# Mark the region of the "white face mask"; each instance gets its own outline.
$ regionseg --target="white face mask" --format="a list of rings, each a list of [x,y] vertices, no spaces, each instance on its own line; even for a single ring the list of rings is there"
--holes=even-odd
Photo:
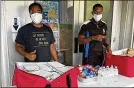
[[[42,20],[42,14],[40,13],[33,13],[35,14],[31,14],[31,19],[35,24],[39,24]]]
[[[94,21],[98,21],[97,22],[101,20],[102,16],[102,14],[99,15],[95,14],[94,13],[93,18],[96,20]]]

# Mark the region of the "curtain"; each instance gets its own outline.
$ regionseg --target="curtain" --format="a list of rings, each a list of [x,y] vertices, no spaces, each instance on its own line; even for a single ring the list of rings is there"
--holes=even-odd
[[[0,41],[1,47],[0,51],[1,49],[1,53],[0,56],[1,54],[0,63],[1,71],[0,71],[1,73],[2,87],[5,87],[13,85],[11,84],[14,70],[14,66],[16,62],[22,62],[24,61],[23,57],[18,54],[15,50],[15,41],[13,41],[13,36],[18,33],[12,32],[13,24],[13,22],[12,22],[15,17],[19,17],[20,19],[20,27],[30,22],[31,21],[30,18],[28,8],[29,4],[33,3],[33,1],[3,1],[5,0],[1,1],[1,7],[2,11],[1,16],[2,20],[1,18],[1,28],[0,32],[1,36],[0,39],[1,39]]]
[[[134,1],[114,1],[113,13],[113,17],[112,30],[111,46],[112,50],[114,51],[126,48],[128,48],[132,47],[133,31],[133,23],[134,9],[133,11],[134,5]]]
[[[1,30],[0,31],[1,35],[0,40],[1,38],[1,49],[0,47],[1,53],[0,62],[1,72],[0,70],[1,74],[1,79],[0,79],[2,82],[2,87],[7,87],[5,86],[10,85],[10,79],[9,64],[8,53],[7,38],[7,30],[6,21],[6,16],[5,18],[6,14],[5,10],[6,12],[5,5],[5,1],[1,1],[1,8],[2,6],[1,11],[2,9],[1,14]]]

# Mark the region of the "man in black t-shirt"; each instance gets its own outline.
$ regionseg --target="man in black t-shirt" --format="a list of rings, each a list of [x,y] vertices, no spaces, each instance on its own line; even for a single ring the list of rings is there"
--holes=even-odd
[[[80,44],[84,44],[83,59],[83,65],[88,64],[95,66],[98,65],[103,65],[104,61],[104,57],[105,51],[108,53],[112,53],[112,52],[109,45],[108,44],[106,40],[106,36],[107,26],[103,21],[101,21],[103,9],[103,6],[100,4],[96,4],[93,6],[93,10],[92,15],[93,13],[93,18],[89,20],[84,22],[81,27],[81,29],[78,36],[78,40]]]
[[[57,57],[56,50],[54,44],[55,40],[53,34],[53,33],[50,27],[47,26],[42,23],[41,24],[42,18],[42,8],[40,4],[36,3],[32,3],[29,7],[29,11],[32,22],[33,23],[29,23],[20,28],[19,30],[15,41],[16,41],[16,51],[21,55],[25,57],[25,61],[28,62],[49,62],[51,60],[51,56],[52,56],[54,61],[57,61]]]

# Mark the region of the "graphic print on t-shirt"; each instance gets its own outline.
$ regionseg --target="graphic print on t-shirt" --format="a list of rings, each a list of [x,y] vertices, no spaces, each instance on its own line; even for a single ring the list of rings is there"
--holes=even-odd
[[[49,32],[32,32],[33,43],[34,42],[35,42],[34,46],[36,47],[43,46],[49,46]]]

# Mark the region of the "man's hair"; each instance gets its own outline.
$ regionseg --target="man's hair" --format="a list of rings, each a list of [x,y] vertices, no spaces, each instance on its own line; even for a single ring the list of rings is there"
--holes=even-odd
[[[32,7],[37,6],[41,9],[41,13],[43,10],[42,6],[38,3],[34,2],[35,3],[30,4],[29,9],[29,13],[30,11],[32,8]]]
[[[102,7],[102,8],[104,7],[100,4],[95,4],[93,7],[93,11],[94,11],[96,7]]]

